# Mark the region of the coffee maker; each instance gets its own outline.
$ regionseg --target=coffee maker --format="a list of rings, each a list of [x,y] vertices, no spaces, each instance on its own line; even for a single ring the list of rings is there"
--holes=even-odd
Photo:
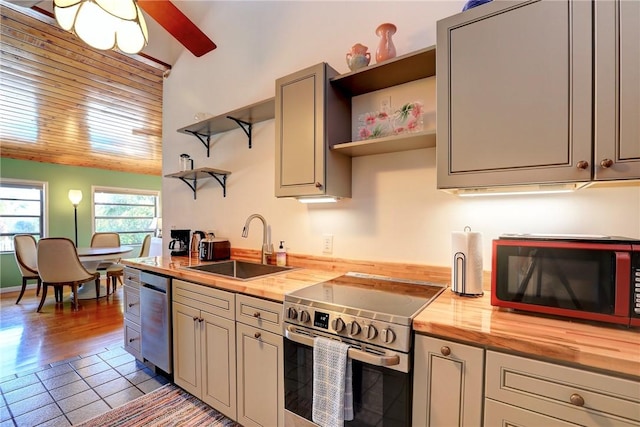
[[[171,251],[171,256],[189,256],[189,243],[191,230],[186,229],[171,229],[170,234],[171,240],[169,244],[169,248]]]

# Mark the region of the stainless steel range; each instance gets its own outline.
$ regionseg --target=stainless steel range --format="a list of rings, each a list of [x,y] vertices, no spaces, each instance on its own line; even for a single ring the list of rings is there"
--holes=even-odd
[[[314,337],[319,336],[334,339],[350,344],[349,356],[353,362],[354,404],[355,419],[344,423],[348,426],[389,425],[399,426],[411,424],[412,349],[412,319],[445,289],[446,285],[356,273],[348,273],[335,279],[307,287],[286,295],[284,303],[285,369],[285,408],[287,412],[288,425],[311,425],[313,370],[313,353]]]

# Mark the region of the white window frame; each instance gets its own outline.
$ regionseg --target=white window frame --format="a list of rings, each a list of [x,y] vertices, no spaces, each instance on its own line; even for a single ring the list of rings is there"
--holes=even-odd
[[[157,217],[161,217],[161,191],[157,190],[137,189],[120,187],[92,186],[91,189],[91,220],[92,234],[96,232],[95,204],[95,194],[102,192],[126,194],[145,195],[152,195],[157,197],[157,204],[156,209]],[[131,245],[135,247],[140,245]]]
[[[44,181],[27,180],[10,178],[0,178],[0,183],[4,185],[38,186],[42,188],[42,212],[41,216],[42,226],[42,234],[40,238],[48,237],[49,232],[49,214],[48,216],[49,209],[48,202],[49,198],[48,191],[48,182]],[[10,253],[14,250],[9,251],[0,251],[0,253]]]

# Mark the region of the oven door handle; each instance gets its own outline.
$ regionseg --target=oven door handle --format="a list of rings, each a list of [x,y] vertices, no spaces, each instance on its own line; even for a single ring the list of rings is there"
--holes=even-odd
[[[349,348],[348,353],[349,358],[371,365],[380,366],[382,367],[399,365],[400,359],[398,355],[382,356],[371,354],[355,348]],[[295,327],[290,325],[284,331],[286,338],[297,343],[314,348],[314,338],[307,335],[298,333],[294,331]]]

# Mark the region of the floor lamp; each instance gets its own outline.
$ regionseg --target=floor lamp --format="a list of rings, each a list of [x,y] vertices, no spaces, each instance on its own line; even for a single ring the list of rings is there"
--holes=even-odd
[[[74,207],[74,214],[75,236],[75,242],[76,248],[78,245],[78,232],[77,211],[77,207],[82,199],[82,194],[81,190],[72,190],[74,189],[68,191],[68,197]]]

